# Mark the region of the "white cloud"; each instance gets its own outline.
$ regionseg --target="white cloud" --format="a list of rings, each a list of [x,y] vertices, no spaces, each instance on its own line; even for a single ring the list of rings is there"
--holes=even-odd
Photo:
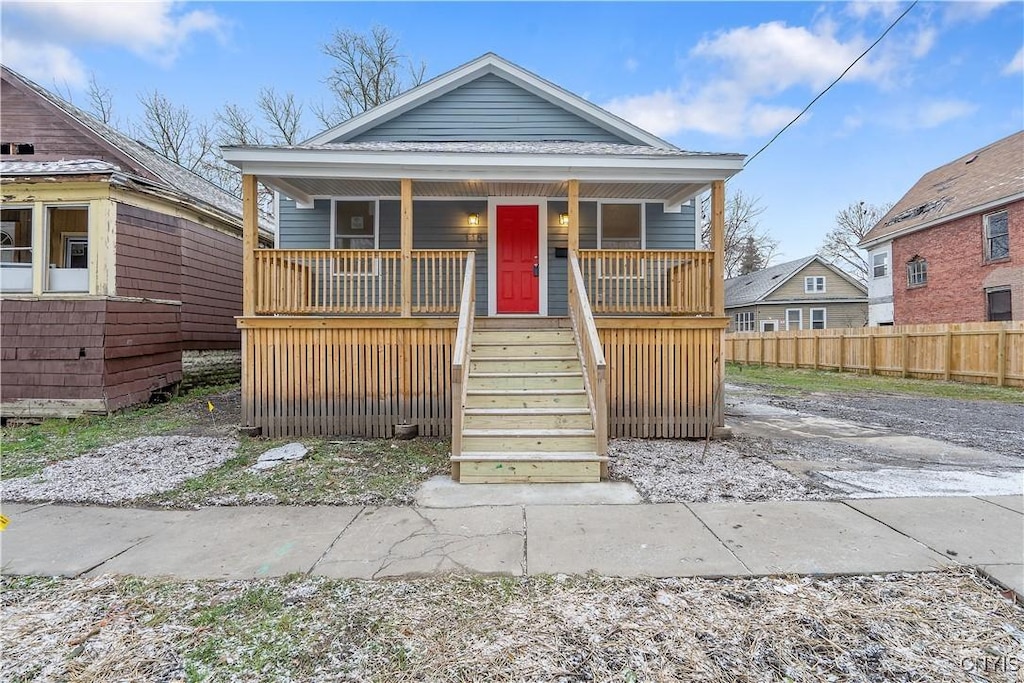
[[[925,57],[935,45],[938,35],[938,31],[932,27],[922,27],[916,34],[913,39],[911,54],[913,58],[918,59]]]
[[[5,13],[16,15],[18,19],[30,23],[34,37],[43,41],[64,44],[98,44],[120,46],[143,57],[165,65],[173,63],[188,40],[196,35],[205,33],[221,37],[225,27],[224,20],[212,11],[200,9],[184,10],[182,4],[168,0],[150,2],[69,2],[51,3],[7,2],[4,7]],[[9,39],[5,30],[5,42]]]
[[[1010,61],[1005,66],[1002,71],[1002,74],[1007,76],[1024,73],[1024,47],[1022,47]]]
[[[625,60],[624,67],[627,72],[632,73],[636,72],[639,66],[639,61],[632,57]]]
[[[945,11],[945,21],[950,24],[955,24],[961,22],[983,21],[994,11],[1001,6],[1007,4],[1008,0],[992,0],[980,1],[976,0],[967,2],[951,2],[943,3]]]
[[[664,89],[654,93],[618,98],[605,105],[609,110],[659,135],[668,136],[689,130],[735,138],[763,135],[777,131],[798,113],[800,109],[771,103],[771,99],[792,88],[800,88],[807,92],[817,92],[840,74],[864,49],[867,41],[857,36],[844,42],[836,37],[834,24],[821,20],[813,28],[789,26],[782,22],[772,22],[753,27],[740,27],[705,38],[691,50],[690,57],[720,66],[713,82],[696,89]],[[888,78],[889,63],[863,61],[846,77],[882,83]]]
[[[895,18],[904,8],[903,3],[897,1],[883,0],[855,0],[857,1],[846,3],[845,10],[848,15],[860,20],[868,19],[873,15],[879,15],[882,19],[891,20]]]
[[[922,100],[909,107],[904,107],[889,113],[883,117],[882,122],[901,130],[916,130],[934,128],[954,120],[971,116],[979,107],[967,101],[955,99]]]
[[[28,43],[17,38],[5,37],[0,45],[0,61],[31,79],[48,87],[56,84],[79,88],[83,87],[87,82],[86,70],[81,62],[65,47],[51,43],[35,41]]]

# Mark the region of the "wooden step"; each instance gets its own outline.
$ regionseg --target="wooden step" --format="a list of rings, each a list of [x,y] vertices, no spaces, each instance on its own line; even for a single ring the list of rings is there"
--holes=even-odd
[[[463,429],[463,451],[496,452],[514,453],[519,452],[582,452],[587,451],[596,452],[596,439],[593,429]]]
[[[471,373],[467,381],[467,390],[507,389],[584,389],[584,384],[582,372],[571,372],[504,373]]]
[[[551,454],[500,454],[468,453],[452,461],[458,463],[460,483],[596,483],[600,481],[604,460],[591,453],[566,454],[566,457],[556,457]]]
[[[517,373],[533,373],[572,372],[582,373],[582,365],[576,357],[565,358],[531,357],[497,358],[472,358],[470,364],[470,374]]]
[[[581,389],[562,390],[558,389],[474,389],[467,389],[466,409],[483,408],[589,408],[589,402],[585,390]]]
[[[533,342],[517,343],[506,342],[487,342],[481,343],[474,341],[471,348],[471,358],[477,360],[491,358],[512,358],[535,357],[560,358],[578,358],[575,344],[571,342],[543,344]]]
[[[565,408],[530,407],[526,408],[467,408],[464,413],[463,425],[465,429],[559,429],[593,429],[593,421],[589,408]]]
[[[502,330],[545,329],[567,329],[571,331],[572,323],[568,317],[525,317],[477,317],[474,322],[474,330],[488,330],[497,329]]]
[[[522,461],[567,461],[571,462],[584,461],[606,462],[609,460],[608,456],[599,456],[592,452],[580,451],[582,452],[566,452],[562,453],[540,452],[499,453],[489,452],[465,452],[460,456],[454,456],[450,459],[455,462],[472,461],[507,461],[511,460]]]
[[[472,344],[491,343],[499,343],[503,344],[512,343],[518,344],[539,343],[551,343],[574,342],[572,330],[474,330],[472,337]]]

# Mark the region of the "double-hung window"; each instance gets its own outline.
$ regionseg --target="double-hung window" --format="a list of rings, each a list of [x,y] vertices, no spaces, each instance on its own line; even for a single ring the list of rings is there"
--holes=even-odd
[[[880,252],[882,253],[877,253],[872,256],[872,274],[873,278],[882,278],[888,275],[888,252]]]
[[[1004,210],[984,216],[985,256],[986,260],[996,260],[1009,257],[1009,245],[1008,212]]]
[[[917,287],[927,285],[927,260],[918,256],[916,256],[907,263],[907,283],[908,287]]]
[[[793,308],[789,309],[786,309],[786,330],[798,330],[802,329],[802,309],[798,308]]]
[[[735,328],[737,332],[753,331],[755,329],[754,324],[754,311],[737,312],[734,317]]]
[[[377,250],[379,241],[378,228],[379,206],[377,200],[363,200],[335,199],[332,204],[332,236],[331,245],[334,250],[353,252],[349,254],[340,253],[332,259],[332,270],[335,275],[342,276],[379,274],[380,260],[377,255],[364,252]]]
[[[826,308],[810,308],[810,329],[826,329]]]
[[[642,250],[645,245],[645,227],[644,204],[640,203],[612,202],[600,202],[598,208],[597,234],[598,250]],[[643,278],[645,273],[645,263],[643,259],[610,256],[599,261],[599,277],[610,278]]]

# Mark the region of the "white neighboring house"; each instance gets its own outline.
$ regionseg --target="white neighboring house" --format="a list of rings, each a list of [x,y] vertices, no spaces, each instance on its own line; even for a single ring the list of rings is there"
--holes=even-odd
[[[892,325],[894,320],[893,288],[892,271],[892,240],[877,245],[868,251],[868,259],[869,269],[867,282],[868,294],[868,326]]]

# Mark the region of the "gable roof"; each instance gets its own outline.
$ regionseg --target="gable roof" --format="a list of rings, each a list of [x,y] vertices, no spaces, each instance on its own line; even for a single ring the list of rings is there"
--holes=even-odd
[[[226,222],[240,224],[243,200],[167,158],[142,143],[131,138],[50,92],[5,65],[0,65],[4,74],[15,86],[34,94],[71,121],[75,125],[85,128],[132,167],[124,170],[148,177],[163,184],[165,188],[188,198],[195,203],[219,214]],[[23,157],[17,161],[25,161]]]
[[[808,265],[816,262],[832,271],[837,275],[864,291],[866,297],[866,287],[861,283],[817,254],[780,264],[747,274],[730,278],[725,281],[725,309],[749,305],[763,301],[770,295],[785,284]]]
[[[665,149],[676,149],[673,145],[582,98],[492,53],[486,53],[480,57],[417,86],[310,139],[304,144],[311,145],[344,142],[419,106],[487,74],[494,74],[591,123],[613,134],[627,143]]]
[[[1024,131],[1020,131],[926,173],[859,242],[861,248],[870,248],[882,242],[964,216],[994,208],[1004,203],[1024,198]]]

